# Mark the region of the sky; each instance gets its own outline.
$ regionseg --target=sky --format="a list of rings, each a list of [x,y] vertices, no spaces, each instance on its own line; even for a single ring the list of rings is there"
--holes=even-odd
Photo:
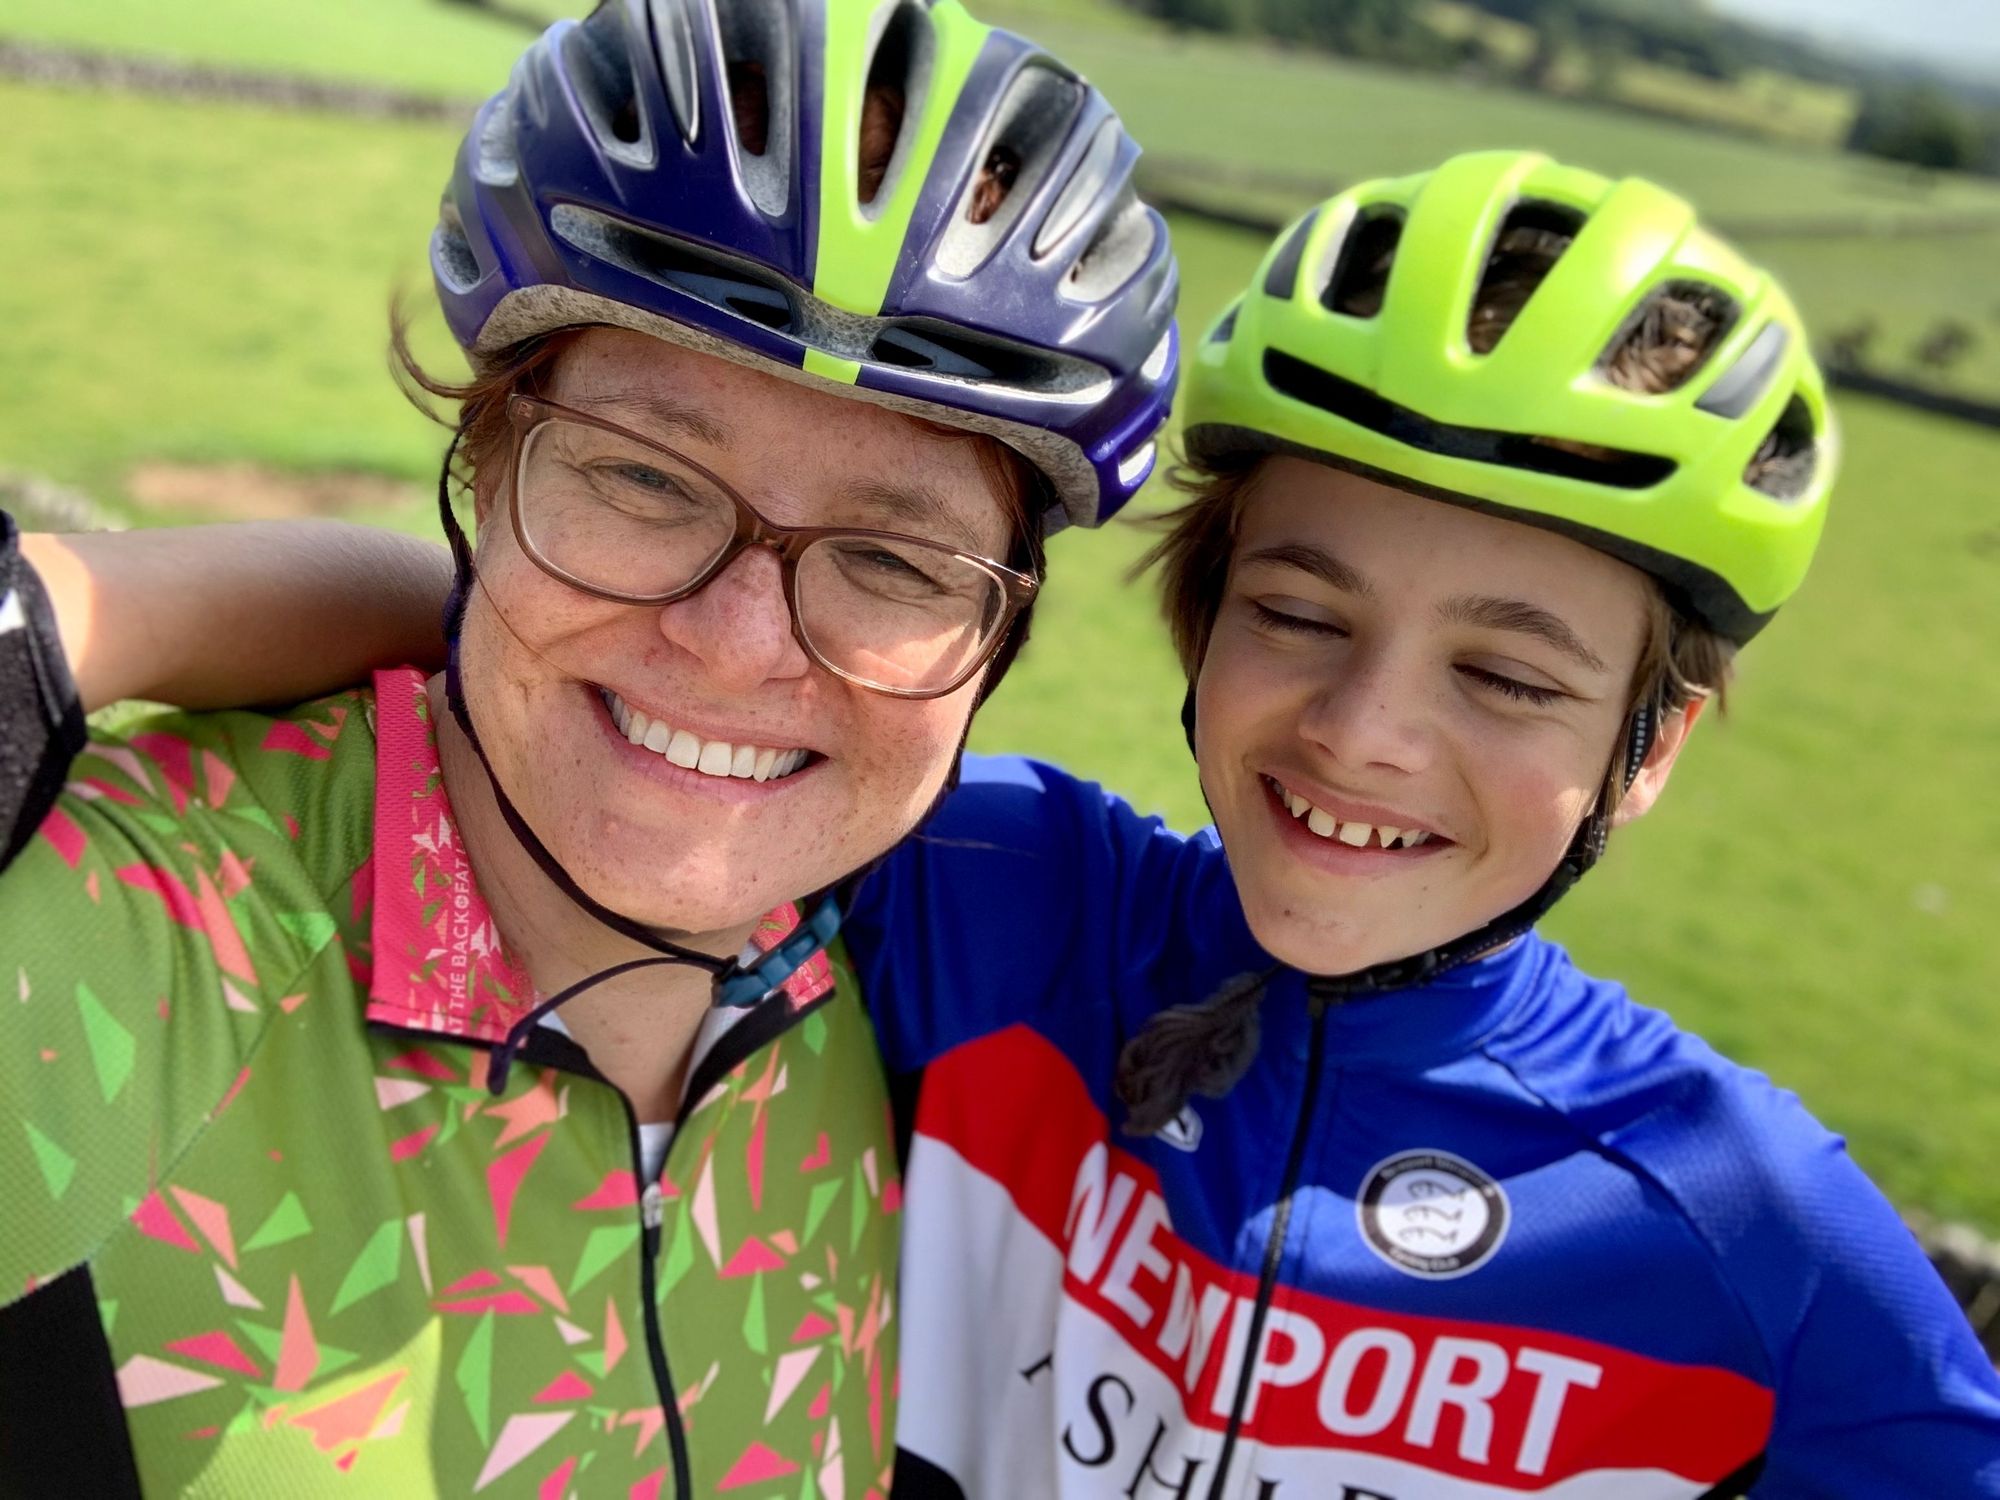
[[[1714,10],[1778,28],[1807,34],[1830,42],[1911,56],[2000,85],[2000,0],[1708,0]]]

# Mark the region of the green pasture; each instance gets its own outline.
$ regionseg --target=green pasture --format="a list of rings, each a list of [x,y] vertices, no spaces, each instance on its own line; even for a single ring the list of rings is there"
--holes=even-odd
[[[1969,177],[1918,178],[1844,155],[1671,124],[1606,107],[1539,96],[1492,84],[1365,66],[1305,51],[1204,37],[1114,31],[1051,17],[1033,33],[1102,87],[1152,154],[1211,166],[1223,182],[1244,168],[1344,183],[1366,175],[1420,170],[1452,152],[1483,147],[1532,147],[1612,173],[1644,174],[1688,194],[1718,219],[1761,224],[1775,221],[1882,220],[1964,213],[2000,218],[2000,183]]]
[[[197,4],[170,5],[158,0],[80,0],[52,5],[43,0],[0,0],[0,38],[389,86],[453,96],[481,97],[499,87],[527,34],[522,28],[466,5],[445,0],[339,0],[339,4],[271,3],[267,0],[202,0]],[[572,7],[540,0],[522,9],[558,14]]]
[[[2000,1138],[2000,1097],[1987,1087],[1984,1051],[2000,970],[1985,937],[2000,909],[2000,808],[1987,789],[2000,717],[1985,653],[2000,636],[2000,515],[1990,503],[2000,438],[1858,401],[1845,407],[1850,471],[1813,585],[1751,651],[1729,723],[1704,727],[1661,813],[1629,833],[1553,924],[1584,958],[1803,1094],[1901,1201],[2000,1229],[2000,1198],[1979,1143]],[[440,441],[390,386],[382,354],[386,301],[400,283],[423,297],[423,246],[455,141],[453,130],[0,84],[0,115],[15,128],[0,167],[10,272],[0,280],[0,466],[32,469],[125,505],[125,476],[138,461],[250,458],[284,469],[341,468],[408,478],[412,501],[372,517],[418,529]],[[982,721],[976,744],[1030,749],[1106,779],[1186,827],[1203,817],[1175,719],[1181,690],[1145,593],[1118,583],[1147,538],[1123,526],[1060,538],[1036,642]],[[1295,112],[1275,135],[1294,170],[1309,162],[1340,174],[1417,164],[1449,145],[1507,136],[1516,106],[1567,120],[1563,109],[1427,81],[1422,119],[1374,119],[1349,87],[1390,91],[1408,116],[1418,80],[1266,58]],[[1135,43],[1132,65],[1103,75],[1160,149],[1242,158],[1256,105],[1241,49],[1222,49],[1198,96],[1187,92],[1194,50]],[[1188,327],[1201,327],[1249,270],[1260,247],[1253,236],[1178,223]],[[1686,162],[1744,151],[1770,189],[1780,152],[1623,121],[1633,148]],[[1908,284],[1983,297],[1969,241],[1926,241]],[[1789,268],[1809,298],[1877,287],[1882,260],[1840,256]],[[1804,156],[1826,201],[1842,200],[1849,167]],[[1945,184],[1938,193],[1975,202],[1984,185]],[[441,357],[439,330],[424,324],[423,346]],[[1321,114],[1296,113],[1321,95],[1338,99]],[[1735,202],[1758,206],[1741,178]]]
[[[2000,258],[2000,231],[1987,233],[1914,236],[1809,237],[1779,234],[1746,239],[1743,247],[1778,271],[1822,341],[1867,318],[1878,328],[1866,356],[1869,366],[1900,377],[1929,382],[1989,401],[2000,401]],[[1963,358],[1942,371],[1927,371],[1916,358],[1916,347],[1942,318],[1962,323],[1974,340]]]

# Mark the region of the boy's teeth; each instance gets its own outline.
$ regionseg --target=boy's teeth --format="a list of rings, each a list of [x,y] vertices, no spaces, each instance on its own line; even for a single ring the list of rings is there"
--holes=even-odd
[[[1385,850],[1398,847],[1415,847],[1428,842],[1434,836],[1420,828],[1402,829],[1387,825],[1372,825],[1360,822],[1341,822],[1303,797],[1273,781],[1273,785],[1292,816],[1305,822],[1312,833],[1323,838],[1334,838],[1345,845],[1356,848],[1375,847]]]
[[[785,750],[720,742],[705,742],[687,730],[676,730],[661,720],[650,720],[643,712],[630,707],[614,693],[603,693],[613,723],[628,740],[662,756],[672,764],[720,778],[776,780],[799,769],[809,757],[804,749]]]

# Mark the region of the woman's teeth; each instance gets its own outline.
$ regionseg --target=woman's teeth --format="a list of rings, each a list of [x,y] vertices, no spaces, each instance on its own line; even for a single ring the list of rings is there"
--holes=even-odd
[[[602,694],[614,723],[631,743],[653,751],[673,764],[717,778],[751,779],[759,782],[783,778],[800,769],[810,753],[803,749],[780,749],[702,740],[686,730],[678,730],[661,720],[649,719],[643,712],[629,707],[618,695],[607,690]]]
[[[1344,822],[1273,781],[1271,784],[1294,818],[1302,820],[1313,834],[1357,848],[1373,847],[1383,849],[1420,846],[1434,837],[1430,832],[1418,828],[1404,829],[1355,821]]]

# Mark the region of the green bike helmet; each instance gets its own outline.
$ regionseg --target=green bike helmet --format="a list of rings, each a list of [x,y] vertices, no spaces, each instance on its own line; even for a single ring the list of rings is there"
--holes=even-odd
[[[1245,294],[1207,333],[1190,363],[1185,443],[1197,464],[1244,452],[1295,452],[1421,494],[1559,531],[1652,574],[1691,618],[1739,644],[1752,637],[1801,583],[1821,531],[1838,458],[1825,387],[1794,305],[1773,279],[1699,226],[1688,203],[1643,179],[1612,180],[1523,151],[1463,154],[1426,173],[1363,183],[1322,203],[1277,240]],[[1650,395],[1616,385],[1605,373],[1670,298],[1699,305],[1719,331],[1664,392]],[[1490,352],[1479,353],[1471,332],[1502,235],[1521,228],[1546,232],[1557,256]]]

